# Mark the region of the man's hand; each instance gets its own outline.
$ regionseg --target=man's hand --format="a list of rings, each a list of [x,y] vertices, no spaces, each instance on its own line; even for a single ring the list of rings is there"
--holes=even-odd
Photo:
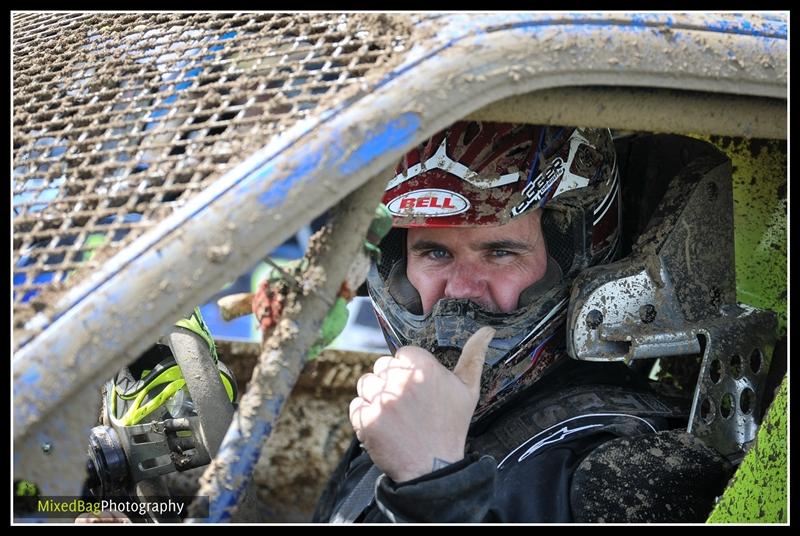
[[[419,347],[408,346],[398,349],[395,356],[383,356],[376,361],[372,372],[361,377],[357,384],[358,396],[350,403],[350,420],[358,438],[367,450],[374,463],[388,476],[398,483],[419,477],[463,458],[467,433],[472,415],[479,399],[481,374],[487,348],[495,333],[493,328],[483,327],[469,338],[452,373],[441,365],[431,353]]]

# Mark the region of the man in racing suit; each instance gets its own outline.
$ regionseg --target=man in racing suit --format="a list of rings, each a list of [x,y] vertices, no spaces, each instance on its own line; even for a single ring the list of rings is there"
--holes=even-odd
[[[372,372],[360,377],[349,414],[356,436],[319,501],[313,520],[317,522],[703,522],[731,473],[731,464],[685,431],[689,402],[660,393],[634,370],[620,363],[598,363],[570,360],[566,354],[564,325],[571,283],[584,268],[614,260],[620,244],[620,185],[615,148],[609,130],[547,127],[499,123],[457,122],[404,155],[382,199],[394,217],[394,228],[381,243],[382,257],[369,273],[368,287],[381,327],[394,355],[377,359]]]

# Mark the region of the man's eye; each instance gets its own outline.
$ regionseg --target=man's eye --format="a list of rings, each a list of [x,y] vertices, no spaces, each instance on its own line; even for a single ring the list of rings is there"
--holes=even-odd
[[[504,257],[509,256],[514,254],[515,253],[507,250],[492,250],[492,256],[495,257]]]
[[[446,250],[440,249],[436,249],[432,250],[429,250],[426,254],[429,258],[434,259],[442,259],[447,258],[449,254]]]

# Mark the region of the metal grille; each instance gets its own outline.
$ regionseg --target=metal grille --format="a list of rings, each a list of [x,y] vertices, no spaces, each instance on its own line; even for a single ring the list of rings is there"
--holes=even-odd
[[[297,121],[332,106],[360,85],[377,80],[401,59],[416,19],[409,15],[234,13],[192,14],[64,14],[18,13],[13,16],[13,295],[15,327],[21,329],[34,312],[45,310],[62,292],[96,268],[100,262],[186,202],[194,194]]]

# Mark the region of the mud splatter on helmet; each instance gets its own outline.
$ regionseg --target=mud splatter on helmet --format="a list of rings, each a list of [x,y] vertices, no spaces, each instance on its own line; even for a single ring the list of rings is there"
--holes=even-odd
[[[373,266],[368,277],[369,292],[387,343],[393,352],[402,345],[417,345],[430,351],[451,371],[468,337],[480,327],[488,324],[497,330],[489,349],[481,382],[481,396],[473,418],[474,423],[498,409],[510,397],[537,381],[558,361],[566,357],[564,327],[572,279],[586,267],[610,261],[618,250],[620,231],[620,192],[616,155],[609,130],[478,122],[458,122],[406,153],[387,186],[383,201],[393,215],[394,227],[381,244],[382,262]],[[497,226],[542,207],[541,223],[548,254],[546,275],[521,293],[517,309],[508,313],[489,312],[466,299],[440,299],[426,316],[423,312],[419,294],[406,277],[405,240],[408,227],[454,227]]]

